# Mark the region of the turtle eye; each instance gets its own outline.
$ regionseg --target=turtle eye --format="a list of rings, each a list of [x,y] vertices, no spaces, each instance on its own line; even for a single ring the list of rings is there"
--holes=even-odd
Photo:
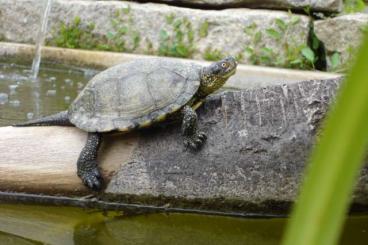
[[[228,63],[224,63],[226,62],[222,63],[221,65],[223,68],[227,68],[228,67]]]

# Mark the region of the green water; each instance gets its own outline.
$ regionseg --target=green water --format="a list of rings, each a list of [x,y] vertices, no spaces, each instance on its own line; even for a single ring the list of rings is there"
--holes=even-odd
[[[7,244],[110,244],[151,244],[155,245],[208,244],[212,245],[221,244],[229,244],[266,245],[279,244],[287,219],[251,219],[185,214],[155,214],[135,216],[125,216],[121,213],[113,212],[104,213],[76,208],[0,204],[0,245]],[[10,125],[14,123],[54,113],[66,109],[73,99],[95,72],[90,70],[72,69],[62,69],[52,66],[41,68],[39,82],[32,82],[28,77],[29,66],[22,66],[6,63],[0,63],[0,126]],[[350,216],[346,223],[341,239],[340,244],[353,245],[368,244],[368,216]]]
[[[86,83],[96,72],[92,70],[85,70],[73,68],[65,69],[56,68],[55,66],[42,67],[37,81],[31,81],[29,77],[29,66],[23,66],[0,62],[0,126],[6,126],[18,122],[47,115],[66,109]]]
[[[89,244],[117,244],[138,245],[142,244],[163,245],[182,245],[195,244],[212,245],[221,244],[274,245],[279,244],[287,219],[251,219],[183,214],[155,214],[125,217],[122,213],[114,212],[102,213],[95,211],[84,210],[77,208],[32,206],[20,205],[9,205],[1,204],[0,209],[0,244]],[[347,220],[340,244],[353,245],[367,244],[368,238],[368,216],[352,216]]]

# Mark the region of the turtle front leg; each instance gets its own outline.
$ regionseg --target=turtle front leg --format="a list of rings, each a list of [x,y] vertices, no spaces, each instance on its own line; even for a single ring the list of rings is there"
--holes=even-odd
[[[193,108],[189,106],[184,106],[181,111],[183,120],[182,123],[182,134],[184,138],[184,145],[189,148],[193,150],[197,150],[200,149],[205,142],[207,137],[206,136],[203,132],[197,130],[197,115]]]
[[[101,190],[103,183],[103,179],[99,170],[98,166],[97,158],[98,152],[102,139],[101,134],[97,133],[88,133],[87,141],[84,147],[81,152],[77,162],[77,173],[87,187],[95,191]]]

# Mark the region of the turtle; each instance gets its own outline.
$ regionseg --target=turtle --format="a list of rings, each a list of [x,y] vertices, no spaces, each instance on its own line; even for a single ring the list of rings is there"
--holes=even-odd
[[[234,57],[229,56],[208,66],[203,66],[193,62],[167,58],[143,58],[119,64],[102,71],[93,77],[70,105],[68,110],[52,115],[18,124],[13,126],[74,126],[88,133],[86,143],[77,160],[77,174],[88,188],[96,192],[103,188],[103,180],[97,162],[98,151],[102,141],[102,135],[111,132],[128,132],[148,127],[166,120],[182,120],[181,128],[184,146],[195,151],[200,149],[208,137],[203,132],[198,130],[196,109],[201,105],[207,96],[220,88],[236,71],[237,63]]]

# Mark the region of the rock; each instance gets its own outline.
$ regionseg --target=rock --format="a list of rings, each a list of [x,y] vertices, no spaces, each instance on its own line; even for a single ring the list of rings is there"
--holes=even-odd
[[[344,15],[338,17],[314,22],[314,29],[317,36],[324,44],[327,52],[328,70],[338,70],[345,69],[350,66],[356,50],[360,44],[363,32],[368,30],[368,15],[363,13],[358,13],[354,14]]]
[[[286,205],[295,199],[304,167],[314,141],[314,136],[318,127],[328,108],[329,104],[334,97],[340,81],[333,79],[302,82],[296,84],[263,88],[254,90],[229,92],[210,98],[199,111],[200,126],[208,135],[208,141],[202,150],[196,153],[185,150],[181,144],[179,126],[172,126],[156,131],[148,131],[142,132],[137,146],[133,152],[130,161],[122,165],[107,187],[106,193],[116,199],[123,201],[179,207],[191,207],[225,211],[272,212],[285,211]],[[357,187],[355,202],[364,205],[368,204],[366,184],[368,180],[368,171],[366,167]]]
[[[219,0],[215,1],[211,0],[155,0],[158,2],[165,2],[169,4],[179,5],[181,4],[193,6],[218,7],[222,8],[227,7],[242,7],[280,9],[296,9],[300,10],[309,7],[314,11],[337,12],[341,10],[343,4],[343,0],[279,0],[270,0],[266,1],[252,0]]]
[[[303,60],[300,53],[292,55],[295,50],[306,45],[310,26],[310,19],[302,15],[292,15],[285,12],[264,10],[234,9],[217,11],[211,10],[197,10],[167,6],[162,4],[144,4],[110,1],[69,1],[55,0],[53,4],[50,16],[49,31],[47,36],[49,44],[75,48],[96,49],[119,51],[144,54],[151,54],[200,59],[216,59],[225,55],[237,56],[242,63],[275,66],[290,66],[290,58]],[[14,1],[10,0],[0,0],[0,33],[8,41],[29,43],[34,42],[40,22],[41,4],[35,0]],[[72,29],[83,33],[80,39],[66,40],[66,32]],[[62,23],[66,24],[65,33],[61,36],[60,31]]]

